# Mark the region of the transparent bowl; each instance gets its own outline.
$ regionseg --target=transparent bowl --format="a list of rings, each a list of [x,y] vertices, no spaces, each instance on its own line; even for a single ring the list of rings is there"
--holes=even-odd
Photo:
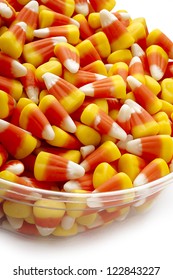
[[[41,236],[64,237],[76,235],[76,234],[107,225],[112,222],[117,221],[122,221],[131,216],[130,213],[138,214],[150,208],[153,202],[160,193],[163,190],[173,184],[173,172],[164,177],[144,185],[130,189],[101,193],[71,193],[43,190],[41,189],[28,187],[0,179],[0,227],[4,229],[28,235]]]

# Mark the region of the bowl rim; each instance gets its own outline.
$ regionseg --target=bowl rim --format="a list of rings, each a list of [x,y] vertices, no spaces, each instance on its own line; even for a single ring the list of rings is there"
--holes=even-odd
[[[5,191],[10,191],[10,188],[2,188],[1,185],[3,185],[7,187],[17,187],[20,191],[20,189],[24,191],[31,191],[41,195],[41,194],[49,196],[55,199],[56,197],[59,198],[86,198],[90,197],[97,198],[116,197],[126,195],[134,194],[134,192],[139,193],[145,191],[151,188],[153,192],[150,195],[160,191],[165,188],[167,183],[173,183],[173,172],[170,173],[160,178],[148,183],[138,186],[122,190],[111,191],[103,192],[99,192],[95,191],[91,192],[68,192],[56,191],[41,189],[23,185],[10,181],[0,178],[0,191],[4,190]],[[24,193],[16,192],[15,190],[15,193],[22,194]]]

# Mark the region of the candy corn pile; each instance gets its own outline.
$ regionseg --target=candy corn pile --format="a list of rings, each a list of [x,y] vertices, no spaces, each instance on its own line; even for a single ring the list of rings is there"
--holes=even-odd
[[[37,1],[21,0],[0,0],[0,180],[3,187],[0,191],[0,219],[14,229],[24,233],[47,235],[70,235],[83,230],[92,228],[126,216],[133,201],[132,196],[128,206],[104,209],[98,213],[90,200],[76,204],[71,202],[66,203],[50,199],[45,199],[40,195],[32,200],[33,190],[40,189],[65,193],[97,193],[131,189],[153,181],[169,174],[173,169],[173,140],[172,136],[173,118],[173,41],[159,29],[149,31],[145,18],[141,17],[133,19],[126,10],[116,11],[116,0],[41,0]],[[5,190],[3,180],[11,182]],[[24,190],[13,183],[26,186]],[[20,201],[29,201],[28,206]],[[75,206],[79,211],[74,211]]]

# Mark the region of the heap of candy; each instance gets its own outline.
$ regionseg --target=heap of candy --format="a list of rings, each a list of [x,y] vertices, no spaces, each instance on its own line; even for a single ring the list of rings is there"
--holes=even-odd
[[[109,222],[115,219],[123,219],[128,213],[131,205],[141,207],[151,201],[154,195],[137,201],[134,188],[172,173],[173,145],[172,133],[173,113],[173,42],[159,29],[149,31],[144,17],[132,19],[126,10],[116,11],[115,0],[41,0],[37,1],[21,0],[0,0],[0,181],[0,215],[3,227],[10,227],[22,233],[61,236],[74,234]],[[85,194],[124,190],[131,189],[131,195],[118,203],[100,203],[101,211],[96,210],[100,202],[85,198]],[[37,189],[41,189],[63,193],[81,193],[80,202],[64,202],[43,196]]]

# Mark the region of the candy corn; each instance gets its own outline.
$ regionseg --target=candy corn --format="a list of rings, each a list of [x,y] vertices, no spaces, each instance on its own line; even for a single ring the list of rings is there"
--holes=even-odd
[[[161,158],[168,162],[172,159],[173,153],[173,142],[172,138],[168,135],[154,135],[156,136],[151,136],[139,138],[129,141],[126,146],[127,151],[133,154],[140,156],[145,159],[150,160],[152,160],[156,158]]]
[[[46,6],[50,9],[54,11],[65,15],[69,17],[73,14],[75,8],[75,4],[74,0],[64,0],[66,1],[58,0],[57,1],[51,0],[47,0],[46,2]],[[43,5],[45,4],[45,0],[40,0],[40,1]]]
[[[53,95],[45,95],[47,96],[43,97],[39,104],[39,107],[40,109],[47,118],[51,124],[51,125],[55,125],[58,126],[64,130],[68,132],[74,133],[76,130],[76,126],[75,124],[69,115],[64,108],[59,102]]]
[[[10,56],[15,59],[18,59],[21,55],[22,54],[26,38],[26,30],[27,26],[26,23],[22,22],[19,22],[17,23],[9,28],[9,29],[0,36],[0,49],[6,54]],[[13,44],[11,43],[12,41],[13,43]]]
[[[104,9],[100,11],[100,17],[102,29],[103,31],[107,36],[111,46],[112,51],[115,51],[119,49],[124,49],[128,48],[134,43],[134,39],[132,36],[125,27],[117,18],[117,17],[110,12]]]
[[[106,134],[114,138],[119,139],[125,140],[127,135],[126,134],[126,133],[117,123],[113,121],[113,119],[106,114],[103,110],[99,109],[99,107],[95,104],[90,104],[84,109],[82,114],[81,117],[81,122],[82,122],[87,125],[92,127],[98,131],[102,134]]]
[[[40,181],[63,181],[80,178],[84,175],[85,171],[83,167],[79,165],[60,156],[44,152],[40,152],[37,157],[35,162],[34,171],[35,178]]]
[[[75,0],[75,9],[76,13],[80,14],[84,14],[82,15],[87,16],[89,12],[89,6],[87,0]]]
[[[54,95],[69,114],[77,110],[82,104],[85,96],[84,93],[74,86],[63,79],[53,74],[49,73],[46,73],[43,75],[43,79],[50,94]]]
[[[120,158],[121,154],[117,146],[111,141],[106,141],[101,145],[94,151],[85,158],[84,161],[82,161],[80,165],[84,168],[86,172],[87,172],[96,168],[97,165],[103,162],[105,162],[109,163],[119,158]]]
[[[167,164],[164,160],[160,158],[156,158],[143,168],[142,170],[135,179],[133,183],[135,187],[138,186],[142,185],[147,183],[158,179],[169,174],[169,168]]]
[[[0,75],[5,76],[11,78],[16,78],[21,77],[26,75],[27,71],[26,67],[16,60],[5,54],[1,52],[0,53],[0,64],[3,65],[3,68],[0,68]]]
[[[53,140],[55,136],[54,132],[49,122],[45,116],[36,104],[32,103],[30,103],[25,106],[21,112],[19,120],[19,125],[24,129],[31,132],[33,136],[47,140]]]
[[[0,91],[0,101],[1,99],[0,108],[0,118],[3,119],[7,118],[12,115],[13,112],[15,108],[16,103],[13,97],[8,94],[5,92],[1,90]]]
[[[57,44],[54,50],[56,56],[59,60],[64,66],[66,69],[72,73],[74,73],[78,72],[80,65],[80,59],[78,50],[74,47],[67,43],[60,43],[58,44]]]
[[[22,129],[6,121],[1,119],[0,122],[0,140],[1,144],[3,144],[5,148],[13,157],[17,159],[21,159],[27,156],[32,153],[32,151],[36,148],[37,142],[37,140],[32,136],[28,133]],[[11,139],[13,140],[13,144],[11,143]]]

